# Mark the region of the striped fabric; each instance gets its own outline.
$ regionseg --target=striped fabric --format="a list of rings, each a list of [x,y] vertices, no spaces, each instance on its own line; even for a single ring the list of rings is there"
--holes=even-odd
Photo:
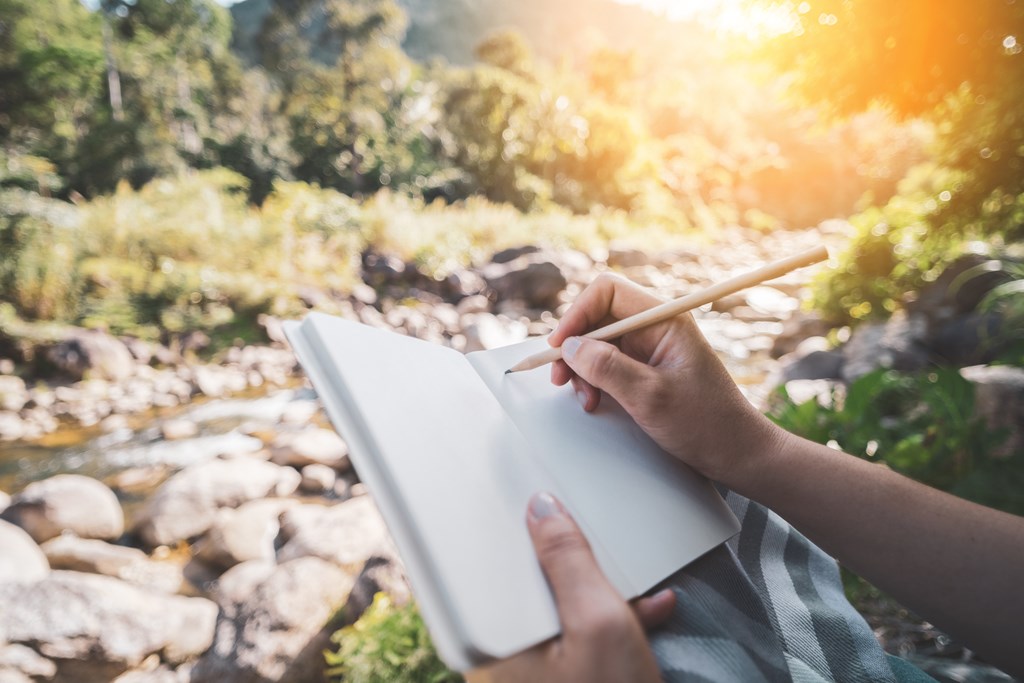
[[[722,490],[728,504],[741,522],[741,533],[664,582],[677,593],[677,607],[668,624],[651,639],[665,681],[792,681],[811,683],[826,681],[875,681],[896,683],[905,676],[897,676],[866,623],[845,598],[836,562],[772,511],[739,495]]]

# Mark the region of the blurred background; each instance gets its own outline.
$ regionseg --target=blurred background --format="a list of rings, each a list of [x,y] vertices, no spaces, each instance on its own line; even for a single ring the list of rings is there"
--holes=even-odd
[[[90,680],[404,680],[430,650],[393,556],[373,543],[339,559],[330,514],[355,516],[373,538],[387,537],[371,511],[350,504],[365,498],[342,441],[330,431],[281,336],[280,321],[317,309],[468,351],[547,333],[578,291],[599,272],[613,269],[672,297],[818,243],[832,247],[833,263],[739,295],[697,313],[699,323],[749,398],[785,427],[971,499],[1021,515],[1024,506],[1024,5],[1008,0],[940,4],[923,0],[621,0],[242,0],[0,0],[0,490],[3,518],[32,538],[5,541],[15,577],[40,591],[0,618],[0,643],[52,643],[63,635],[17,632],[18,614],[28,615],[91,573],[147,590],[117,603],[112,585],[94,588],[117,620],[140,618],[136,602],[167,615],[170,596],[215,602],[212,613],[190,602],[210,636],[169,651],[163,630],[127,656],[82,618],[77,644],[35,650],[18,672],[35,680]],[[964,648],[851,574],[847,592],[890,651],[922,661],[942,680],[1006,680]],[[319,584],[355,586],[351,591],[306,595],[323,613],[267,615],[249,593]],[[77,528],[69,521],[101,505],[117,506],[104,530]],[[56,500],[82,505],[39,522],[34,512]],[[362,631],[334,631],[357,620],[378,592]],[[371,654],[395,651],[395,671]],[[68,534],[103,546],[68,547]],[[142,554],[100,562],[120,549]],[[255,622],[276,625],[254,636]]]

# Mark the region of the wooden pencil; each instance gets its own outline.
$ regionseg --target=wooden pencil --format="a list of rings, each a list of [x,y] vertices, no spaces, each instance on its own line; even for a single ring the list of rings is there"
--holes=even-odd
[[[825,246],[817,246],[792,256],[784,258],[702,290],[656,306],[581,336],[602,341],[608,341],[668,319],[747,288],[779,277],[798,268],[827,260],[829,256]],[[555,347],[528,357],[506,370],[506,374],[534,369],[561,359],[561,348]]]

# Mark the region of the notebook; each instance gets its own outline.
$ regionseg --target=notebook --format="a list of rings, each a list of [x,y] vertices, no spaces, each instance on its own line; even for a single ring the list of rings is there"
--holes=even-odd
[[[312,312],[301,322],[285,323],[286,333],[332,422],[349,446],[352,463],[379,508],[403,560],[414,595],[440,656],[450,667],[463,672],[497,658],[504,658],[559,634],[559,620],[549,588],[536,559],[525,522],[528,500],[534,492],[549,491],[571,512],[588,539],[606,576],[626,600],[635,597],[738,532],[738,522],[709,482],[660,449],[608,395],[597,411],[585,414],[570,387],[551,385],[547,368],[505,375],[506,368],[547,346],[543,338],[465,355],[451,348],[327,315]]]

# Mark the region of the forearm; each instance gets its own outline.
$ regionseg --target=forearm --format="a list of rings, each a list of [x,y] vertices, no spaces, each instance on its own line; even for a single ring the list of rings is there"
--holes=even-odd
[[[1024,675],[1021,616],[1024,611],[1024,518],[992,510],[932,489],[885,468],[779,431],[760,457],[745,459],[750,465],[733,473],[724,483],[739,493],[767,505],[845,565],[1011,673]]]

